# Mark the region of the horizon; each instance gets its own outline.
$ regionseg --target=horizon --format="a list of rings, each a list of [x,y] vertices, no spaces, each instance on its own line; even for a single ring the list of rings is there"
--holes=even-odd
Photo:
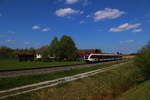
[[[78,49],[100,49],[104,52],[113,53],[119,52],[124,54],[135,53],[141,48],[148,42],[150,41],[149,27],[150,25],[150,5],[149,7],[150,1],[148,0],[126,0],[122,1],[118,0],[109,0],[109,2],[105,0],[10,0],[0,0],[0,27],[1,25],[0,34],[0,46],[7,46],[11,48],[39,48],[46,45],[50,44],[51,40],[56,36],[60,39],[62,35],[67,35],[73,38],[75,42]]]

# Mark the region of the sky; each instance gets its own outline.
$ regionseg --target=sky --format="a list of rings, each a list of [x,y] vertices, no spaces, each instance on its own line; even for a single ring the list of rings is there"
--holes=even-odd
[[[82,49],[93,49],[95,48],[102,49],[103,52],[108,52],[113,53],[117,52],[126,53],[135,53],[147,43],[150,39],[150,0],[0,0],[0,46],[7,46],[13,48],[31,48],[29,47],[39,48],[42,46],[50,44],[51,40],[56,36],[60,39],[62,35],[67,35],[72,37],[76,44],[77,48]]]

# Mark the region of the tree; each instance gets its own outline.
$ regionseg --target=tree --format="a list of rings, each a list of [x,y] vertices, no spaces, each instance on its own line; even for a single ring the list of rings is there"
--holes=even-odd
[[[70,37],[66,35],[62,36],[62,37],[60,41],[60,55],[59,55],[61,59],[72,60],[74,60],[76,57],[76,51],[77,49],[74,42],[71,37]]]
[[[144,76],[147,78],[150,78],[150,41],[146,46],[139,51],[135,59],[135,63],[138,68],[139,66],[139,68]]]
[[[0,49],[0,59],[6,59],[15,58],[14,50],[5,46],[1,46]]]
[[[51,56],[57,58],[59,58],[59,51],[60,51],[58,38],[56,37],[55,36],[50,45],[49,51],[50,55]]]
[[[42,54],[42,61],[46,61],[45,62],[49,61],[49,56],[48,49],[46,49]]]
[[[101,53],[103,52],[99,49],[95,49],[95,53]]]
[[[48,61],[49,59],[49,46],[47,45],[45,46],[44,46],[38,49],[38,53],[42,54],[42,61]]]

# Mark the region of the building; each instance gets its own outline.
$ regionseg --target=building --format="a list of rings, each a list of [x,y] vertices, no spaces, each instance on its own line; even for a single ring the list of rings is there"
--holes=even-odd
[[[37,59],[41,59],[42,57],[42,55],[38,53],[37,53],[35,58]]]
[[[34,61],[35,57],[35,54],[31,53],[17,53],[18,59],[20,61]]]

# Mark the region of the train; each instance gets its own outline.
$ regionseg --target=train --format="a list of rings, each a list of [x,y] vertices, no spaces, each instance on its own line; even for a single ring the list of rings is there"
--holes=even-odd
[[[88,62],[89,63],[102,62],[107,61],[111,61],[122,60],[122,55],[115,54],[109,53],[90,53],[89,55],[85,55],[84,57],[84,61]]]

